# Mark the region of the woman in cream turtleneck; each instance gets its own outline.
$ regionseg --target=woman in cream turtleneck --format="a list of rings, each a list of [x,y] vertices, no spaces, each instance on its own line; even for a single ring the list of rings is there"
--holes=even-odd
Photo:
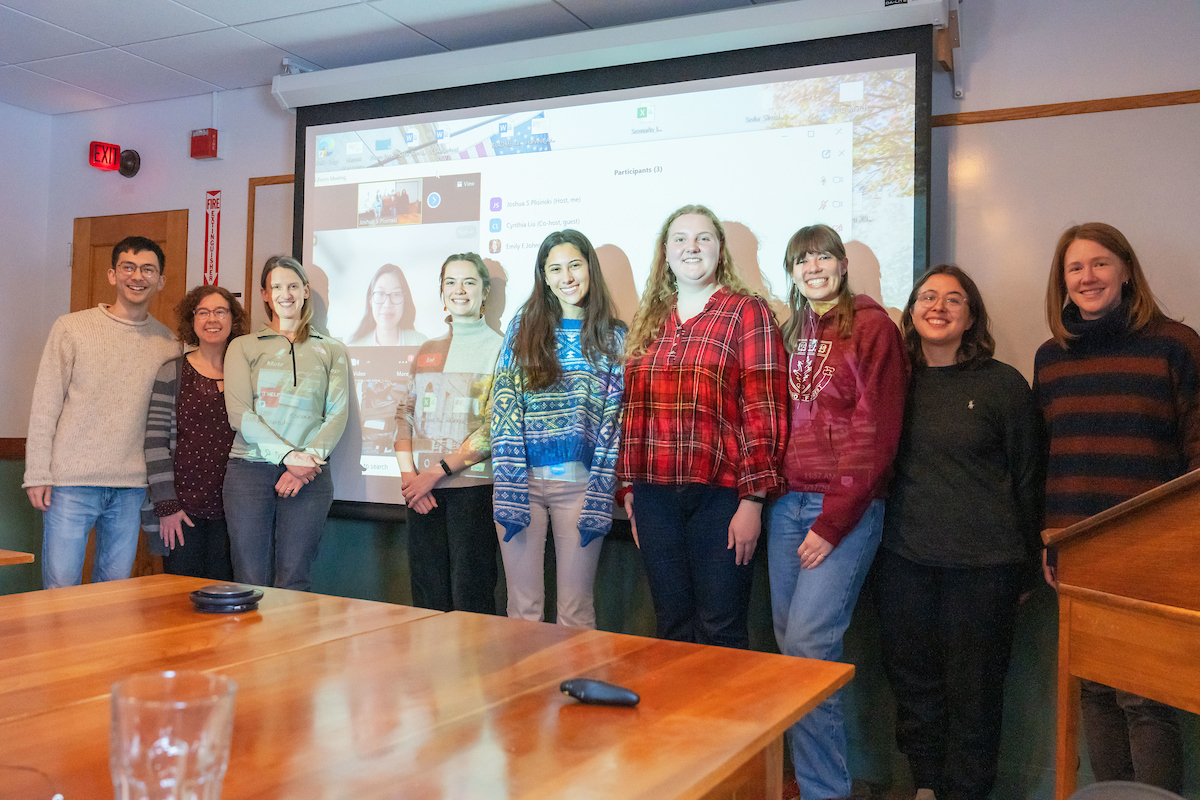
[[[480,256],[472,252],[448,256],[441,269],[440,295],[449,314],[450,332],[422,344],[414,362],[407,393],[398,404],[395,450],[402,475],[404,498],[408,506],[409,558],[413,605],[444,611],[461,610],[495,614],[494,594],[497,581],[497,538],[493,521],[489,399],[493,373],[503,339],[482,318],[491,278]]]

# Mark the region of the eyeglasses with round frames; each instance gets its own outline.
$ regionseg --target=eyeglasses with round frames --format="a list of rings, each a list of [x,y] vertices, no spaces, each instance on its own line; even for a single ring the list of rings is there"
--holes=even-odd
[[[945,295],[940,295],[936,292],[932,291],[927,291],[919,294],[916,299],[916,304],[928,307],[936,304],[939,299],[943,300],[946,307],[951,310],[958,311],[966,307],[968,302],[966,298],[960,294],[952,292]]]
[[[122,262],[116,265],[116,270],[120,272],[127,277],[130,277],[137,273],[148,279],[156,278],[159,274],[159,268],[153,265],[138,265],[131,262]]]
[[[195,309],[194,316],[196,319],[205,320],[211,317],[221,321],[227,319],[231,314],[230,308],[217,308],[215,309]]]

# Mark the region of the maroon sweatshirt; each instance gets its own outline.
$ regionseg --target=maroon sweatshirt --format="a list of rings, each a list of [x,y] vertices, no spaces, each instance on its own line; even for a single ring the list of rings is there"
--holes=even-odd
[[[811,530],[835,546],[855,527],[872,500],[884,496],[901,434],[909,366],[900,332],[882,307],[865,295],[856,295],[852,337],[843,340],[838,333],[836,308],[818,317],[810,305],[804,311],[807,317],[789,364],[790,432],[783,469],[790,491],[824,494],[822,510]]]

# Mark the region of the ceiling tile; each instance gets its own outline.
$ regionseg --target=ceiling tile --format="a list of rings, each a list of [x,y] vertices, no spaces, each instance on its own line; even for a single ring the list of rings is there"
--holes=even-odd
[[[236,25],[353,4],[360,0],[252,0],[175,0],[180,3],[227,25]]]
[[[334,68],[443,52],[443,47],[369,6],[359,4],[242,25],[238,29],[325,68]]]
[[[234,89],[269,84],[274,76],[280,74],[282,59],[291,56],[294,62],[300,61],[291,54],[233,28],[224,28],[215,30],[124,46],[123,50],[225,89]]]
[[[31,71],[130,103],[144,102],[200,94],[220,90],[220,86],[205,82],[118,49],[108,49],[99,51],[28,63],[23,66]]]
[[[431,4],[423,0],[371,0],[370,5],[451,50],[455,50],[587,30],[588,26],[559,4],[548,0],[463,0],[453,3]]]
[[[4,6],[0,6],[0,61],[11,64],[78,53],[100,49],[107,45]]]
[[[684,16],[752,5],[751,0],[557,0],[560,4],[593,28],[601,28]]]
[[[181,35],[221,27],[220,23],[170,0],[121,0],[117,2],[100,2],[90,0],[4,0],[4,4],[30,15],[77,33],[114,46],[165,37]]]
[[[123,104],[120,100],[103,95],[14,66],[0,67],[0,102],[50,115],[109,107]]]

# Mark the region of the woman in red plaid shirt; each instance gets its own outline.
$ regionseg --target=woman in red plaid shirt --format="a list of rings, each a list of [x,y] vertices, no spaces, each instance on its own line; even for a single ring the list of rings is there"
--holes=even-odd
[[[787,429],[785,353],[767,302],[752,293],[737,274],[721,223],[709,208],[694,205],[681,208],[667,218],[659,235],[650,276],[628,338],[622,447],[617,474],[633,486],[624,499],[645,564],[661,638],[746,648],[748,644],[747,612],[754,554],[760,531],[763,502],[786,489],[779,471]]]

